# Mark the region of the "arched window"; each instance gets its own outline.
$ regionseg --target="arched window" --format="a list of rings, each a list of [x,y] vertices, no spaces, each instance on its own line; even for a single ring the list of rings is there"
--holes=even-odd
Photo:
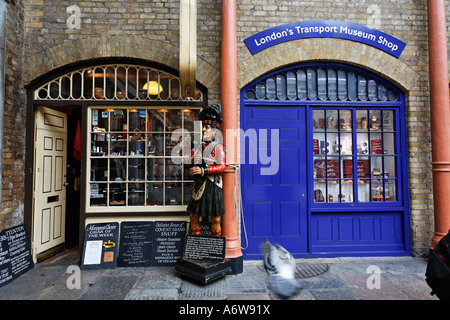
[[[299,101],[380,101],[382,102],[399,100],[399,91],[391,86],[387,86],[381,81],[354,70],[350,70],[344,67],[335,66],[329,67],[317,67],[312,66],[290,69],[274,74],[246,90],[245,101],[259,100]]]
[[[73,71],[63,75],[46,83],[35,90],[34,95],[34,100],[89,100],[94,101],[98,100],[113,101],[178,101],[184,99],[180,95],[180,82],[179,77],[157,69],[144,66],[119,64],[108,64],[91,67],[88,67]],[[203,94],[200,90],[196,90],[196,95],[193,101],[203,101]]]
[[[86,159],[84,170],[86,174],[86,212],[97,213],[117,211],[124,212],[184,212],[192,192],[193,178],[185,174],[183,161],[179,158],[175,159],[172,153],[180,143],[189,141],[193,147],[198,132],[194,134],[194,122],[198,120],[199,111],[207,104],[206,88],[199,85],[193,98],[185,98],[180,95],[180,78],[167,70],[142,63],[138,64],[109,60],[108,63],[93,65],[84,64],[83,67],[74,68],[59,72],[53,79],[33,85],[32,89],[33,105],[54,106],[57,100],[59,106],[81,106],[86,112],[86,122],[80,126],[87,131],[84,152]],[[182,141],[179,132],[183,132]]]

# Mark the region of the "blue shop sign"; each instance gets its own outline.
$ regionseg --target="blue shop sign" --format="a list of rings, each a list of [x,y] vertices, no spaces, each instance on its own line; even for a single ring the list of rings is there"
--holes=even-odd
[[[407,44],[392,36],[380,31],[356,24],[336,21],[305,21],[292,23],[279,26],[268,29],[251,36],[244,40],[251,53],[255,54],[274,45],[285,42],[300,39],[322,37],[327,37],[345,39],[360,42],[375,47],[392,55],[398,59]]]

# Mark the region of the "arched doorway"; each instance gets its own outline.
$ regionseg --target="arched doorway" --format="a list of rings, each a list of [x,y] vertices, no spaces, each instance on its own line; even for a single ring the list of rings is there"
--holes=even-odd
[[[325,62],[293,65],[268,73],[244,87],[241,92],[241,127],[244,131],[241,143],[243,204],[245,227],[248,237],[248,249],[243,252],[247,259],[258,259],[261,255],[261,243],[267,239],[285,246],[295,257],[335,256],[405,255],[410,253],[409,238],[409,201],[407,183],[406,140],[404,95],[397,87],[374,74],[349,65]]]
[[[41,260],[56,252],[81,244],[87,219],[103,219],[116,220],[137,218],[146,220],[152,217],[174,217],[180,219],[186,216],[185,209],[193,182],[192,178],[185,175],[182,166],[173,161],[171,151],[178,142],[172,140],[172,133],[178,129],[189,131],[194,137],[193,122],[198,119],[198,112],[207,104],[207,90],[198,82],[195,99],[184,99],[179,93],[180,81],[176,71],[163,66],[132,59],[108,59],[108,60],[84,62],[75,66],[59,69],[33,83],[28,89],[27,155],[26,174],[26,209],[25,223],[32,237],[32,249],[34,260]]]

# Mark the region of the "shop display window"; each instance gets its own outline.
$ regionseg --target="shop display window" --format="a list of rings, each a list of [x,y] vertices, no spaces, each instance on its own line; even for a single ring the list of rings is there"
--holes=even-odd
[[[398,158],[398,148],[396,141],[395,115],[394,110],[372,109],[330,109],[313,109],[313,168],[314,190],[314,202],[337,203],[349,202],[353,203],[397,201],[398,176],[396,165]]]
[[[199,109],[126,107],[112,108],[92,108],[88,109],[90,127],[88,137],[88,167],[90,171],[87,191],[89,200],[87,205],[92,209],[102,207],[170,207],[187,205],[192,192],[193,182],[192,177],[186,174],[182,158],[172,154],[172,149],[184,141],[180,140],[172,140],[172,134],[179,129],[183,129],[190,134],[191,150],[194,144],[194,121],[198,120]]]

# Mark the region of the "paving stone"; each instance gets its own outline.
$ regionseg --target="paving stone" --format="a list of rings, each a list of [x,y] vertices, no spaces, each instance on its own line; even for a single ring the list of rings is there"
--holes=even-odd
[[[367,285],[367,280],[370,275],[339,275],[339,279],[340,278],[346,283],[348,287],[358,300],[406,300],[409,298],[394,286],[387,281],[386,280],[382,273],[381,275],[380,282],[380,289],[372,288],[374,289],[369,289]]]
[[[243,272],[240,276],[249,277],[261,277],[263,278],[268,276],[268,274],[264,268],[265,267],[261,264],[254,264],[250,265],[244,265]]]
[[[66,271],[66,267],[62,266],[37,266],[15,279],[8,284],[0,288],[0,299],[11,300],[22,300],[20,299],[28,300],[33,299],[37,296],[44,290],[62,277],[63,277]]]
[[[227,297],[225,284],[224,279],[221,279],[205,285],[201,285],[187,280],[183,281],[180,291],[179,300],[225,300]]]
[[[141,267],[117,267],[115,268],[105,269],[105,276],[113,276],[130,275],[134,275],[139,276],[145,273],[146,269],[147,268]]]
[[[182,280],[174,270],[173,268],[149,268],[143,273],[135,284],[134,288],[139,289],[174,289],[174,288],[178,290],[182,284]]]
[[[86,284],[80,285],[80,289],[69,289],[67,285],[67,280],[70,275],[68,274],[52,285],[48,287],[39,294],[34,300],[60,300],[62,296],[66,300],[77,300],[85,291],[90,285]]]
[[[179,294],[178,289],[149,289],[133,288],[126,296],[125,300],[177,300]]]
[[[262,294],[267,293],[267,290],[265,282],[263,279],[256,277],[247,277],[231,276],[224,279],[227,286],[227,290],[228,294]]]
[[[127,295],[134,285],[138,278],[138,275],[127,275],[123,274],[119,276],[103,275],[97,279],[93,285],[89,287],[87,291],[80,297],[80,300],[123,300]]]
[[[344,288],[342,289],[325,289],[311,290],[309,291],[313,297],[317,300],[358,300],[356,296],[354,295],[350,289]]]
[[[346,285],[337,275],[328,273],[318,276],[309,278],[299,279],[297,280],[301,286],[305,290],[323,289],[340,288],[346,288]]]
[[[61,300],[62,296],[66,300],[76,300],[80,298],[84,293],[95,281],[105,270],[82,270],[80,276],[80,289],[75,288],[71,289],[68,288],[67,282],[72,275],[72,274],[67,273],[52,285],[48,287],[34,299],[39,300]]]
[[[394,263],[378,264],[382,272],[388,272],[394,274],[425,274],[426,270],[427,264],[424,259],[417,259],[403,262]]]
[[[228,294],[228,296],[227,300],[271,300],[271,297],[267,294]]]
[[[97,278],[101,276],[105,271],[104,269],[100,269],[98,270],[81,270],[81,282],[82,286],[84,284],[91,285],[95,282]]]
[[[438,300],[437,296],[433,296],[428,292],[431,292],[431,289],[426,282],[419,277],[415,275],[405,274],[386,274],[384,276],[387,281],[399,290],[404,294],[410,299],[415,300]]]
[[[295,295],[288,298],[283,298],[274,293],[269,290],[269,296],[271,300],[316,300],[314,296],[312,295],[310,291],[306,290],[302,290],[298,293]]]
[[[310,291],[306,290],[301,290],[298,294],[294,296],[289,298],[288,300],[316,300],[314,296],[312,295]],[[271,298],[274,300],[281,300],[280,298],[272,296],[272,294],[271,293]]]
[[[337,263],[333,264],[330,264],[330,267],[329,271],[330,273],[339,274],[367,274],[367,268],[372,264],[362,263]],[[383,272],[383,270],[380,271]]]

